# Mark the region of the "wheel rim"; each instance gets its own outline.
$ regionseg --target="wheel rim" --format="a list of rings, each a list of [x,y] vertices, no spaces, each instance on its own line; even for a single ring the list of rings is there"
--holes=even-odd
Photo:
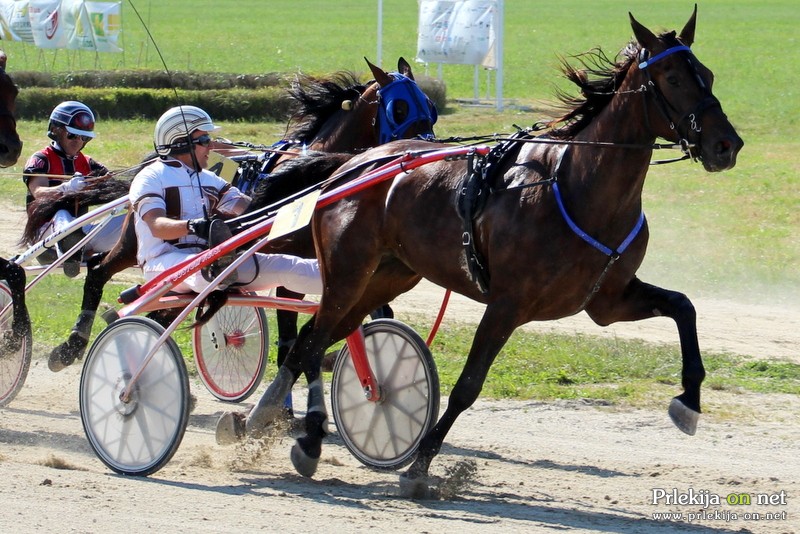
[[[257,308],[244,306],[224,306],[205,324],[194,330],[193,345],[197,370],[202,381],[214,396],[223,401],[241,401],[252,393],[260,383],[265,367],[267,340],[267,329],[263,311]]]
[[[25,381],[30,363],[30,340],[27,335],[22,339],[20,349],[7,353],[0,353],[0,406],[4,406],[13,400]],[[0,319],[0,332],[11,331],[13,310],[10,306]],[[12,302],[10,291],[4,283],[0,283],[0,311]]]
[[[109,327],[97,340],[90,350],[81,379],[81,416],[88,439],[101,460],[114,470],[127,474],[148,474],[161,466],[171,457],[182,437],[187,421],[188,386],[185,369],[180,366],[180,353],[174,343],[164,343],[142,371],[126,403],[119,396],[140,368],[144,358],[160,336],[159,329],[138,318],[134,321],[121,320]]]
[[[375,402],[366,401],[349,352],[345,347],[338,358],[334,373],[333,409],[336,425],[346,445],[360,461],[373,467],[391,469],[404,465],[413,457],[420,441],[437,417],[439,396],[438,378],[427,348],[408,327],[398,328],[401,323],[381,320],[369,323],[365,329],[365,339],[368,358],[379,385],[381,401]]]

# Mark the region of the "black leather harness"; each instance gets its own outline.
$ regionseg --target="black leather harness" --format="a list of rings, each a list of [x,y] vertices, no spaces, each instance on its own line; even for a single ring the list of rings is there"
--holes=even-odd
[[[496,182],[495,178],[509,159],[516,156],[523,143],[518,141],[532,136],[526,131],[519,131],[493,148],[484,158],[473,153],[468,156],[468,167],[461,186],[457,191],[456,204],[457,211],[463,222],[462,243],[464,247],[468,267],[473,279],[478,285],[483,294],[487,294],[489,290],[490,275],[485,260],[475,246],[474,232],[475,228],[475,219],[480,215],[488,200],[489,195],[495,191],[493,184]]]

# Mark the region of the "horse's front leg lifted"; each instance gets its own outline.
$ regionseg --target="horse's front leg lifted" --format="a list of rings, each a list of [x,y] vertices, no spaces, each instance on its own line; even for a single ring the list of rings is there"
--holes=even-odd
[[[671,400],[668,411],[670,418],[680,430],[689,435],[695,435],[701,410],[700,403],[701,384],[705,377],[705,372],[701,357],[697,335],[695,308],[687,296],[681,293],[653,286],[635,278],[625,290],[622,300],[597,298],[586,311],[598,324],[606,325],[619,321],[635,321],[657,316],[671,317],[676,323],[678,330],[682,356],[682,385],[685,391]]]
[[[109,281],[113,273],[123,269],[115,270],[96,256],[89,261],[84,288],[81,311],[73,327],[67,340],[53,349],[49,355],[48,364],[51,371],[56,372],[60,371],[83,357],[85,351],[88,345],[97,310],[100,304],[105,284]],[[121,268],[131,267],[134,262],[129,262]]]
[[[695,435],[701,410],[700,401],[701,384],[705,377],[705,372],[700,353],[696,325],[696,311],[690,300],[683,294],[670,291],[669,303],[664,314],[674,319],[678,327],[682,356],[682,384],[684,392],[672,399],[668,411],[670,417],[673,422],[680,430],[689,435]]]

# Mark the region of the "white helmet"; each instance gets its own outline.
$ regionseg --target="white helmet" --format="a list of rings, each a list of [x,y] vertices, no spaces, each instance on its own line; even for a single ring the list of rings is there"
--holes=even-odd
[[[191,134],[198,130],[209,132],[219,130],[218,126],[214,125],[209,115],[203,110],[194,106],[183,105],[171,108],[160,117],[156,124],[154,134],[154,142],[156,153],[163,157],[173,152],[187,152],[189,147],[188,139]]]
[[[50,114],[49,130],[52,130],[53,124],[59,125],[63,127],[70,133],[87,137],[94,138],[96,135],[93,131],[95,124],[95,118],[91,110],[83,103],[76,101],[65,101],[56,106]]]

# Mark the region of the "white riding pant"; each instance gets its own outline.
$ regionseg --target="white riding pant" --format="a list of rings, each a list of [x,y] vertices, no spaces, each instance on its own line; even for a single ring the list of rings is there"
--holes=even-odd
[[[242,264],[237,270],[238,279],[235,286],[246,291],[263,291],[282,286],[298,293],[317,295],[322,294],[322,284],[317,259],[304,259],[294,256],[282,254],[261,254],[257,253]],[[144,278],[149,281],[161,273],[198,254],[197,249],[172,251],[148,261],[143,267]],[[198,270],[188,277],[180,284],[173,289],[177,292],[200,292],[210,284]]]
[[[121,233],[122,226],[125,218],[125,213],[113,217],[92,239],[88,241],[84,248],[90,253],[98,253],[110,251],[118,240]],[[58,210],[49,222],[41,227],[38,234],[38,240],[41,240],[48,236],[61,231],[72,224],[76,217],[66,210]],[[81,230],[86,234],[93,230],[103,219],[83,226]],[[58,246],[59,254],[63,251]]]

